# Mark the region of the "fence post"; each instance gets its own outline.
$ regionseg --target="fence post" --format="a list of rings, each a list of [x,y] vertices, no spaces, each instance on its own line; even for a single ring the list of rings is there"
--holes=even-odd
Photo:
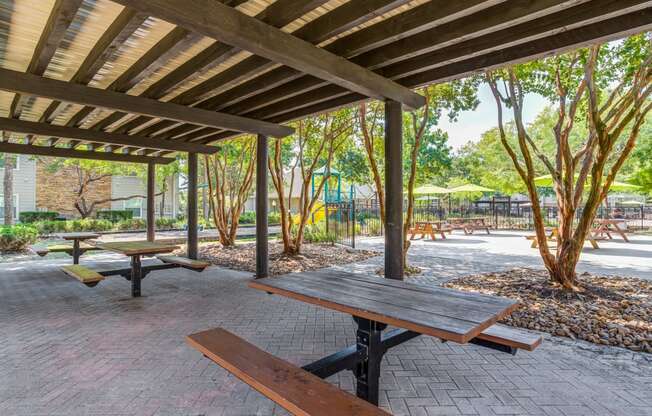
[[[353,226],[352,235],[352,248],[356,249],[355,248],[356,227],[357,223],[356,216],[356,206],[355,201],[353,198],[351,201],[352,221]]]

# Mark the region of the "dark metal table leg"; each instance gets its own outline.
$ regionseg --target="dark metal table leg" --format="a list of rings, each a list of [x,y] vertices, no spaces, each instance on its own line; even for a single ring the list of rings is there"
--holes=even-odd
[[[79,240],[75,239],[73,241],[73,264],[77,265],[78,263],[79,265],[80,253],[80,244]]]
[[[356,379],[356,392],[357,396],[375,405],[378,405],[379,397],[379,389],[380,369],[382,358],[386,350],[381,343],[381,333],[388,325],[362,318],[354,318],[358,325],[356,336],[356,344],[357,350],[362,358],[358,364],[355,371]]]
[[[142,269],[141,260],[139,255],[135,255],[131,257],[131,279],[132,293],[132,297],[141,297],[141,287]]]

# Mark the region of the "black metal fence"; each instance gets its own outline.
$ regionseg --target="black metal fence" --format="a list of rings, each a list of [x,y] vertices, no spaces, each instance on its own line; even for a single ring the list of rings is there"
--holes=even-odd
[[[415,201],[413,216],[415,222],[422,221],[441,221],[452,218],[483,217],[488,224],[495,229],[514,230],[531,230],[533,226],[533,218],[531,204],[526,201],[512,201],[508,199],[493,199],[470,202],[460,202],[453,204],[443,203],[439,200]],[[328,213],[326,217],[327,229],[338,243],[355,247],[355,236],[378,236],[383,235],[380,206],[376,200],[356,200],[327,204]],[[652,229],[652,205],[640,206],[623,206],[618,205],[609,207],[602,206],[597,213],[597,218],[619,217],[627,220],[628,227],[635,229]],[[543,208],[545,226],[554,226],[558,225],[557,207],[547,206]],[[581,217],[581,212],[577,212],[577,218]],[[403,209],[407,209],[406,203]]]

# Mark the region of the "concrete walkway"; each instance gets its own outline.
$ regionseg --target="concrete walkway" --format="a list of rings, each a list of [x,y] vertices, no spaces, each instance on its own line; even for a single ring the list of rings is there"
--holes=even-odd
[[[285,414],[272,403],[186,345],[183,337],[199,330],[222,326],[274,354],[300,366],[354,343],[354,327],[350,316],[247,288],[250,274],[213,267],[200,274],[184,270],[170,270],[152,273],[143,282],[143,298],[130,298],[128,282],[116,276],[90,289],[59,272],[58,265],[69,263],[69,259],[47,260],[0,264],[0,415],[15,416],[59,415],[186,416],[260,416]],[[444,344],[430,337],[420,337],[391,350],[383,360],[381,385],[381,406],[396,415],[426,416],[441,415],[652,415],[652,359],[650,355],[547,336],[542,346],[533,353],[504,354],[472,345]],[[510,236],[485,236],[456,237],[446,242],[416,242],[412,258],[433,269],[426,274],[437,281],[465,273],[535,263],[536,257],[519,259],[517,253],[481,253],[482,241],[510,241]],[[98,267],[116,266],[125,259],[113,254],[103,253],[88,258]],[[354,379],[347,371],[328,380],[352,392]],[[376,267],[382,260],[378,258],[355,267],[360,271]],[[378,238],[363,244],[377,247]],[[502,263],[500,259],[511,259],[509,264]]]
[[[543,266],[538,250],[530,248],[531,241],[524,239],[529,233],[502,231],[492,231],[490,235],[478,232],[472,235],[465,235],[457,230],[445,240],[413,240],[409,253],[409,260],[412,265],[419,266],[424,270],[423,275],[416,278],[436,283],[475,273],[508,270],[515,267],[529,267],[542,268]],[[626,277],[636,277],[652,280],[652,235],[631,235],[629,244],[614,236],[614,240],[599,241],[600,250],[594,249],[587,243],[583,251],[578,268],[579,272],[587,271],[604,275],[618,275]],[[383,250],[383,237],[357,239],[357,248]],[[375,258],[357,265],[355,269],[364,273],[373,272],[382,265],[382,258]],[[350,269],[349,265],[343,268]]]

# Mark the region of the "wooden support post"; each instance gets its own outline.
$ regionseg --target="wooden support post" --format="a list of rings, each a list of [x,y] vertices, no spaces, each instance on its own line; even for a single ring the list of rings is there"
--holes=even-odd
[[[187,254],[190,259],[197,259],[198,255],[198,235],[197,200],[197,182],[198,162],[197,153],[188,153],[188,184],[187,188],[188,192],[187,199],[187,222],[188,226],[187,247]]]
[[[155,240],[155,176],[156,166],[154,162],[149,162],[147,172],[147,217],[146,221],[147,231],[147,241],[152,242]]]
[[[267,171],[268,149],[268,141],[266,136],[262,135],[257,135],[256,174],[256,273],[255,278],[264,278],[269,275],[268,252],[268,186]]]
[[[403,213],[402,152],[402,104],[388,99],[385,103],[385,184],[386,204],[385,235],[385,278],[402,280],[404,276],[403,252]]]

